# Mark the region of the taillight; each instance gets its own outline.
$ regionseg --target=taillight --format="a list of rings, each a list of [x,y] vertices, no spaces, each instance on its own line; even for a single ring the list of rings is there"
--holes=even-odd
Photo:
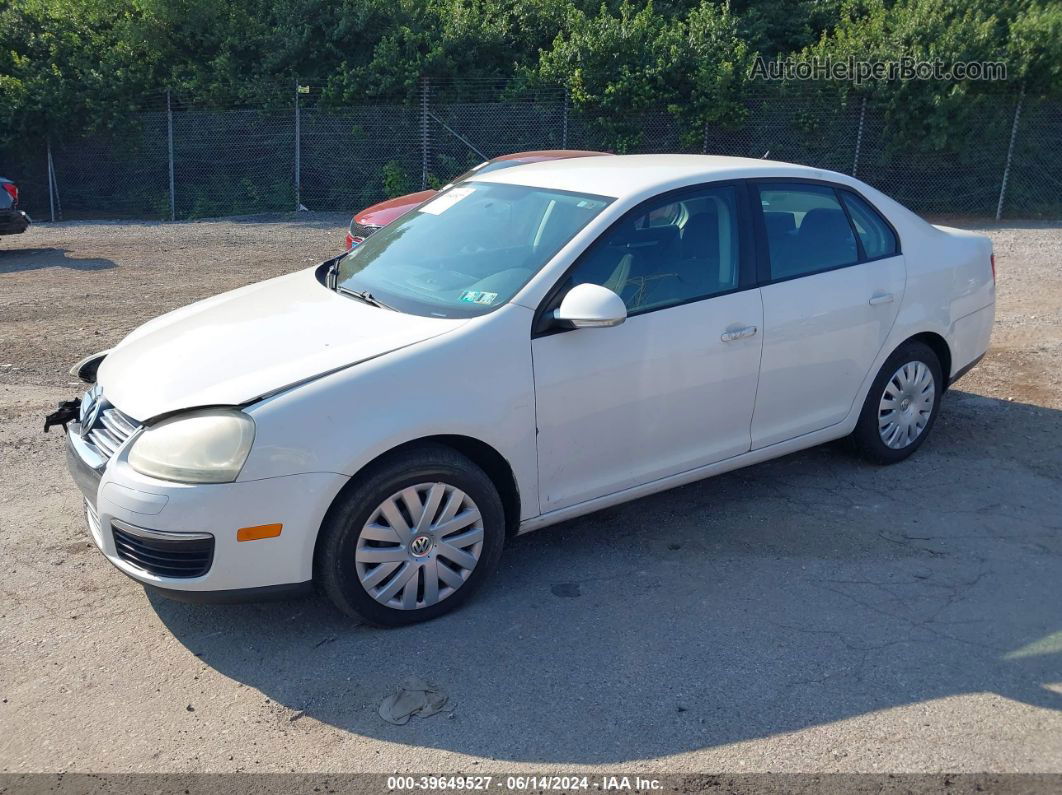
[[[353,246],[353,238],[349,231],[346,235],[345,247],[347,251],[351,250]]]
[[[11,196],[13,203],[17,203],[18,199],[18,189],[16,185],[12,183],[3,183],[3,187],[10,196]]]
[[[991,267],[994,284],[996,280],[996,265],[995,256],[993,252],[990,257]]]

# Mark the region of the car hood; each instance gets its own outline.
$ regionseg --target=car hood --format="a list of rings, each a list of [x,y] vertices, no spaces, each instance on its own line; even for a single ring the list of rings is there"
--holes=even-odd
[[[388,225],[417,206],[435,195],[437,191],[428,189],[380,202],[364,209],[355,215],[356,223],[371,226],[380,227]]]
[[[324,288],[310,269],[241,288],[170,312],[136,329],[106,356],[98,371],[98,381],[109,402],[141,422],[180,409],[211,405],[237,405],[445,333],[467,321],[420,317],[374,307]]]

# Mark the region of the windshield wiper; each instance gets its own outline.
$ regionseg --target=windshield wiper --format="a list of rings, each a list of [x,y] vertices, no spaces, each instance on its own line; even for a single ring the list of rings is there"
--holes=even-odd
[[[348,295],[369,305],[393,311],[399,311],[399,310],[374,297],[371,293],[365,290],[354,290],[336,284],[336,291]]]

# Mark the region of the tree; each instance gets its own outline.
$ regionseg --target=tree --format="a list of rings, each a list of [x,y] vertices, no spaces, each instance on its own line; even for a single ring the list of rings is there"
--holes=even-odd
[[[608,143],[620,151],[639,143],[631,114],[665,106],[683,122],[736,120],[740,115],[739,92],[752,55],[738,34],[736,21],[727,8],[703,1],[681,16],[672,19],[656,13],[651,0],[640,7],[624,0],[615,11],[603,4],[594,16],[572,7],[562,27],[566,29],[540,57],[537,73],[539,80],[565,85],[574,107],[593,113]]]

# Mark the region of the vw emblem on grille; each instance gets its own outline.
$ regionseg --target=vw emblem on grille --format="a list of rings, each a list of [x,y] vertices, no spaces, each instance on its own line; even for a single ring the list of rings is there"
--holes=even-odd
[[[433,545],[433,541],[431,537],[427,535],[420,535],[413,539],[409,547],[412,554],[419,557],[427,554],[431,549]]]

